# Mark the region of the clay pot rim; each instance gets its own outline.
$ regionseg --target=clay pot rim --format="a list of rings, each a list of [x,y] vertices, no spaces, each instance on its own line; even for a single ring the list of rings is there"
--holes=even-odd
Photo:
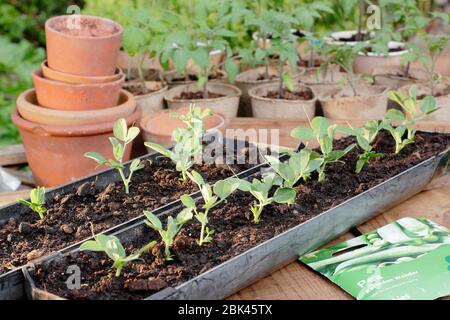
[[[167,91],[164,96],[164,100],[172,102],[183,103],[189,102],[194,104],[196,101],[207,102],[219,102],[225,99],[239,97],[242,95],[242,91],[237,87],[229,84],[221,83],[208,83],[207,86],[208,89],[212,87],[224,87],[228,88],[234,92],[234,94],[228,94],[222,97],[217,98],[199,99],[176,99],[168,97],[168,94],[179,90],[179,93],[184,92],[186,88],[196,84],[188,84],[175,87]]]
[[[114,122],[101,122],[93,124],[72,126],[60,126],[39,124],[26,120],[20,116],[16,108],[13,109],[12,116],[12,120],[16,126],[23,130],[31,132],[39,132],[46,133],[42,135],[50,136],[67,137],[86,136],[90,136],[112,132]],[[127,117],[125,118],[128,125],[131,125],[139,119],[142,113],[141,108],[136,107],[135,111]]]
[[[424,87],[429,90],[429,85],[424,82],[422,83],[420,83],[405,85],[399,88],[398,91],[402,92],[404,93],[409,91],[410,87],[413,87],[411,86],[415,85],[418,91],[419,89]],[[445,82],[440,82],[436,85],[438,86],[440,85],[446,88],[450,88],[450,83],[448,83],[444,81]],[[448,95],[441,95],[437,97],[435,97],[436,99],[444,97],[450,96],[450,94],[446,94]],[[420,101],[422,100],[417,100]]]
[[[367,53],[361,52],[358,53],[358,56],[375,57],[381,57],[379,58],[387,57],[391,57],[400,56],[405,54],[410,51],[407,47],[406,49],[406,44],[403,42],[393,41],[389,41],[388,43],[388,47],[390,48],[395,47],[393,48],[401,46],[405,49],[400,51],[389,52],[386,54],[382,53],[368,52]]]
[[[265,66],[262,66],[254,68],[241,72],[236,76],[235,81],[236,84],[249,84],[253,85],[260,84],[262,85],[272,83],[270,82],[278,81],[279,77],[277,75],[277,77],[273,79],[253,80],[242,80],[238,79],[241,78],[246,75],[258,70],[264,70]],[[305,74],[307,68],[303,67],[298,67],[296,71],[293,75],[294,79],[299,77]]]
[[[278,99],[274,99],[263,97],[262,97],[256,94],[256,91],[265,88],[269,88],[273,87],[278,90],[279,84],[275,83],[276,84],[267,84],[258,86],[253,88],[248,91],[249,96],[253,99],[261,101],[275,102],[279,101],[283,101],[283,103],[289,103],[296,104],[299,102],[314,102],[317,100],[317,96],[312,88],[309,86],[299,83],[294,84],[294,90],[300,88],[306,88],[310,90],[314,97],[312,99],[308,100],[300,100],[302,99],[296,100]]]
[[[171,136],[172,132],[169,134],[165,134],[156,132],[149,129],[148,130],[147,124],[151,121],[156,117],[160,115],[171,114],[182,108],[177,108],[179,109],[169,109],[163,110],[159,112],[147,115],[141,118],[140,123],[139,121],[139,126],[141,130],[150,135],[158,137],[164,137]],[[226,119],[224,115],[219,112],[213,111],[213,115],[212,116],[219,118],[220,122],[217,126],[205,130],[205,135],[214,131],[217,130],[225,125]]]
[[[145,84],[150,83],[161,83],[162,85],[161,89],[146,94],[140,95],[134,95],[135,100],[136,99],[140,98],[144,98],[148,97],[165,92],[169,90],[169,88],[168,84],[162,81],[145,81]],[[127,88],[123,89],[128,92]],[[123,83],[126,85],[127,82]]]
[[[52,81],[62,82],[70,84],[100,84],[109,83],[113,82],[122,78],[124,74],[121,68],[117,67],[116,68],[114,75],[108,76],[87,76],[77,75],[60,71],[52,68],[48,66],[48,61],[44,60],[41,64],[41,69],[44,80],[45,79]],[[72,78],[74,82],[64,81],[66,80],[52,79],[45,74],[51,73],[63,78]]]
[[[55,87],[72,87],[78,89],[88,88],[87,89],[98,87],[107,86],[112,85],[110,86],[121,85],[125,80],[125,75],[126,74],[122,73],[120,78],[116,80],[110,82],[94,83],[71,83],[60,81],[49,79],[44,77],[42,69],[39,69],[32,72],[32,78],[38,78],[40,82],[41,81]]]
[[[333,100],[341,100],[339,101],[353,99],[358,97],[363,98],[378,97],[386,94],[390,89],[388,87],[380,85],[371,85],[368,87],[383,89],[382,92],[374,94],[366,95],[351,96],[345,97],[330,97],[320,98],[320,101],[327,102]],[[343,89],[344,88],[340,88],[337,92],[336,94],[340,93]]]
[[[45,23],[45,30],[52,32],[61,36],[68,39],[86,39],[88,40],[97,39],[101,40],[113,38],[123,33],[123,27],[118,23],[112,20],[107,18],[89,15],[84,15],[80,15],[80,20],[84,18],[91,20],[100,20],[111,24],[115,26],[118,30],[117,32],[109,35],[93,37],[91,36],[76,36],[67,34],[60,31],[54,28],[51,24],[55,21],[59,19],[67,19],[72,16],[66,15],[55,16],[49,19]]]
[[[37,100],[35,88],[31,88],[21,93],[18,97],[16,101],[16,105],[24,105],[24,104],[32,106],[33,108],[37,108],[42,109],[44,114],[53,114],[59,116],[65,115],[69,115],[69,114],[73,117],[79,117],[84,118],[89,117],[96,118],[101,118],[103,113],[108,110],[110,111],[117,110],[122,108],[126,105],[133,102],[133,95],[129,92],[125,90],[120,91],[120,101],[123,97],[125,98],[124,102],[116,106],[109,108],[89,110],[64,110],[54,109],[43,107],[37,104],[30,102],[30,98],[33,96]],[[20,113],[17,107],[17,111],[20,117],[24,118]],[[25,117],[24,120],[29,121]]]

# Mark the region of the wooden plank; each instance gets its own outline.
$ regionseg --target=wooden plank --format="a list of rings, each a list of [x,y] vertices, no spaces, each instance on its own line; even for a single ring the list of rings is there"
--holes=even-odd
[[[27,163],[26,157],[25,155],[25,151],[22,144],[17,144],[19,145],[14,145],[3,147],[0,148],[0,166],[12,165],[23,164]]]
[[[14,203],[17,201],[17,198],[28,198],[30,193],[31,188],[25,187],[25,188],[12,192],[4,192],[0,193],[0,206],[2,206]]]
[[[3,170],[19,179],[22,183],[33,186],[35,185],[35,180],[33,176],[31,171],[23,171],[16,167],[3,167]]]
[[[309,300],[318,299],[329,300],[333,299],[344,300],[354,299],[352,297],[333,283],[323,276],[298,262],[294,262],[268,276],[233,295],[227,298],[230,300],[270,300]],[[325,245],[326,246],[344,241],[355,237],[351,233],[347,233]]]

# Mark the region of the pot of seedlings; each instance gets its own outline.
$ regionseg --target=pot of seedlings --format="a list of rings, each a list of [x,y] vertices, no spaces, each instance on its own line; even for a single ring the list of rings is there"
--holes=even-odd
[[[298,65],[302,67],[312,68],[317,67],[321,64],[315,60],[323,59],[323,55],[315,51],[313,45],[318,40],[314,38],[315,25],[318,25],[323,19],[323,15],[328,14],[333,14],[335,13],[333,9],[327,1],[315,1],[310,3],[302,3],[296,6],[293,12],[293,16],[295,20],[295,30],[294,35],[296,35],[299,43],[297,50],[299,57]]]
[[[228,24],[232,16],[231,13],[227,13],[217,19],[212,26],[204,25],[199,21],[195,21],[191,29],[191,35],[178,36],[176,45],[171,45],[161,56],[162,63],[166,62],[172,55],[178,72],[185,72],[189,61],[191,58],[198,66],[195,71],[198,79],[196,83],[175,87],[171,89],[164,95],[164,99],[167,103],[169,109],[176,109],[182,107],[188,107],[191,102],[202,108],[210,108],[224,115],[228,118],[235,117],[237,113],[241,91],[237,88],[229,84],[213,83],[208,82],[213,69],[219,67],[213,65],[209,58],[209,53],[215,50],[220,50],[227,53],[227,56],[221,65],[223,65],[229,81],[233,82],[238,71],[238,66],[232,62],[232,53],[228,43],[225,37],[233,37],[234,33],[227,29]],[[202,45],[197,45],[200,41]]]
[[[403,86],[421,83],[427,80],[426,72],[423,69],[411,66],[418,58],[417,53],[418,47],[412,38],[424,33],[427,20],[424,16],[423,12],[417,7],[415,1],[411,0],[401,2],[391,2],[384,10],[388,10],[395,13],[392,17],[393,19],[390,24],[385,24],[377,33],[372,47],[377,51],[383,53],[387,53],[386,46],[386,42],[391,46],[389,41],[396,40],[405,44],[405,49],[408,51],[401,55],[400,64],[396,62],[385,66],[382,64],[373,67],[371,72],[375,84],[386,86],[393,90],[396,90]],[[357,57],[357,59],[362,59],[362,57]]]
[[[135,17],[125,29],[123,35],[122,46],[130,57],[137,57],[138,63],[134,69],[130,65],[126,70],[127,80],[123,87],[134,95],[137,105],[142,109],[142,117],[159,111],[164,108],[163,94],[169,89],[162,79],[162,72],[157,70],[144,68],[144,59],[147,57],[157,58],[162,49],[164,39],[170,27],[162,21],[156,23],[151,14],[145,10],[136,10]]]
[[[366,4],[364,0],[357,0],[358,6],[348,6],[345,2],[341,2],[339,5],[344,14],[344,16],[348,17],[354,15],[354,8],[358,7],[358,14],[357,12],[358,19],[357,26],[358,26],[357,30],[348,30],[342,31],[332,32],[328,40],[331,43],[335,45],[341,45],[343,44],[352,46],[360,44],[368,41],[372,36],[373,38],[373,33],[363,30],[363,25],[367,24],[367,20],[365,24],[364,18],[366,11]]]
[[[425,35],[423,39],[426,44],[426,51],[418,52],[419,58],[428,75],[428,79],[426,83],[417,84],[417,102],[421,102],[426,96],[430,95],[436,98],[436,104],[439,109],[427,118],[428,121],[446,121],[450,120],[450,110],[449,106],[450,102],[450,84],[446,81],[440,81],[441,77],[437,74],[435,69],[437,60],[444,49],[448,44],[450,39],[450,35]],[[407,94],[411,87],[412,86],[406,86],[399,89],[403,94]]]
[[[105,156],[107,152],[92,148],[98,153],[88,153],[89,158],[84,158],[94,165],[102,163],[104,167],[112,167],[111,169],[70,183],[51,190],[45,194],[45,205],[33,193],[30,200],[25,200],[34,205],[13,204],[0,209],[0,299],[18,299],[23,297],[23,277],[20,268],[27,263],[58,251],[69,251],[80,242],[91,236],[91,222],[93,222],[95,234],[133,224],[142,217],[143,210],[152,210],[156,216],[162,212],[160,208],[172,208],[180,205],[179,197],[183,194],[191,194],[196,199],[197,186],[193,182],[179,180],[183,176],[179,171],[184,167],[175,160],[165,157],[157,152],[140,158],[140,162],[134,161],[126,163],[119,161],[122,150],[129,150],[124,145],[130,145],[130,138],[137,133],[137,129],[129,128],[125,134],[123,123],[117,124],[109,149],[114,148],[110,156]],[[256,163],[261,160],[260,154],[266,154],[266,146],[261,149],[247,142],[230,139],[209,141],[207,137],[202,137],[204,149],[197,148],[196,152],[204,152],[203,163],[193,162],[191,167],[213,182],[236,174],[240,178],[260,170]],[[38,214],[32,214],[30,208],[34,209],[45,207],[44,219],[39,219]],[[129,193],[124,192],[127,184]],[[198,153],[194,153],[192,157],[198,157]]]
[[[386,87],[368,85],[366,81],[357,76],[353,71],[352,65],[355,57],[365,44],[359,44],[352,46],[345,45],[333,46],[331,62],[338,65],[347,72],[346,81],[346,86],[334,85],[314,86],[313,90],[318,97],[324,114],[328,118],[332,120],[346,120],[350,119],[357,120],[363,120],[382,119],[387,109]]]
[[[278,80],[277,83],[261,85],[249,90],[249,95],[251,99],[253,117],[260,118],[288,118],[305,119],[313,117],[315,112],[315,104],[316,100],[315,96],[310,88],[303,85],[294,83],[292,75],[292,70],[296,70],[297,66],[298,56],[295,45],[295,37],[290,33],[292,20],[285,20],[280,18],[273,21],[271,35],[272,46],[271,49],[278,54],[277,63]],[[288,62],[290,69],[286,70],[285,66]]]
[[[249,48],[242,48],[239,52],[241,63],[250,65],[252,68],[238,74],[235,81],[236,85],[242,92],[240,103],[240,115],[249,117],[253,115],[251,104],[250,90],[258,86],[266,84],[275,84],[279,82],[279,68],[275,58],[278,54],[277,47],[272,46],[272,42],[267,43],[269,36],[271,40],[273,35],[278,33],[276,29],[287,21],[294,23],[294,19],[287,15],[273,10],[269,10],[258,17],[253,13],[249,13],[245,19],[245,25],[249,28],[258,28],[257,36],[266,40],[262,42],[254,40]],[[304,67],[298,70],[296,66],[292,71],[292,78],[296,81],[304,71]],[[289,72],[290,66],[284,66],[284,71]],[[296,42],[296,37],[292,35],[290,40]]]
[[[116,277],[118,266],[113,259],[107,264],[94,263],[108,258],[102,253],[76,250],[52,256],[25,269],[29,296],[35,299],[222,299],[256,281],[343,233],[360,223],[419,192],[434,178],[448,172],[450,135],[415,131],[414,142],[407,145],[398,153],[394,152],[392,137],[388,131],[380,130],[377,135],[378,142],[372,141],[372,150],[385,155],[366,163],[359,175],[355,170],[359,155],[358,149],[353,147],[356,141],[354,135],[335,140],[329,152],[331,134],[337,129],[321,117],[311,120],[311,128],[298,128],[291,133],[295,137],[318,140],[320,147],[314,150],[304,149],[289,153],[286,160],[271,162],[270,167],[246,177],[232,177],[208,186],[205,179],[191,170],[188,176],[201,187],[200,197],[181,196],[184,208],[171,209],[159,216],[146,212],[147,220],[128,226],[113,234],[127,250],[118,256],[125,258],[138,252],[141,260],[132,260],[122,267],[120,275]],[[68,276],[65,272],[72,263],[80,267],[83,284],[79,289],[67,289]],[[317,172],[324,164],[323,179],[319,182]],[[374,135],[362,133],[368,140]],[[421,158],[416,157],[420,149]],[[147,245],[145,252],[140,251]]]

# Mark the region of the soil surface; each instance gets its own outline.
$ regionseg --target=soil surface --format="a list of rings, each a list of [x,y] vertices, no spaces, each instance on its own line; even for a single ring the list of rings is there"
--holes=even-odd
[[[264,74],[259,74],[257,78],[256,77],[256,81],[271,80],[278,79],[278,76],[276,75],[269,75],[268,79],[265,78],[265,74],[263,73]]]
[[[47,212],[44,220],[40,220],[37,214],[30,212],[15,219],[11,219],[0,226],[0,274],[25,264],[30,261],[83,240],[91,236],[91,222],[96,233],[110,228],[127,221],[142,214],[143,210],[152,210],[176,200],[182,195],[195,192],[199,189],[189,180],[185,182],[180,181],[180,174],[170,159],[162,157],[152,161],[146,160],[144,169],[134,174],[131,184],[129,196],[125,194],[123,185],[121,181],[104,186],[96,186],[95,181],[83,184],[71,192],[64,194],[58,194],[51,203],[46,204]],[[207,161],[212,164],[201,164],[194,167],[208,182],[215,182],[254,166],[249,164],[222,164],[223,157],[218,157]],[[248,163],[251,155],[251,164],[256,162],[252,155],[258,154],[254,149],[250,154],[247,144],[240,154],[238,163]],[[227,153],[222,153],[235,160],[237,156],[231,151]]]
[[[127,82],[129,83],[124,84],[123,88],[131,93],[135,96],[143,95],[158,91],[161,89],[156,90],[152,90],[146,87],[145,84],[137,82],[133,83]]]
[[[442,134],[417,132],[416,143],[406,146],[400,154],[392,153],[395,143],[387,132],[381,132],[374,144],[376,152],[384,153],[384,157],[371,161],[360,174],[354,174],[358,154],[362,151],[355,148],[339,162],[328,165],[326,169],[326,180],[320,184],[313,175],[311,181],[299,183],[296,187],[297,193],[296,203],[290,206],[277,204],[266,206],[261,216],[261,222],[256,225],[251,221],[249,207],[253,200],[251,195],[239,191],[232,194],[224,204],[211,211],[208,216],[210,228],[215,230],[212,242],[200,247],[195,242],[199,235],[200,224],[194,219],[187,223],[176,237],[172,251],[175,259],[170,262],[164,261],[161,242],[141,256],[142,261],[135,261],[125,266],[120,277],[114,277],[115,271],[111,268],[112,262],[102,253],[84,252],[71,254],[46,266],[38,265],[32,274],[39,288],[69,299],[141,299],[161,290],[168,286],[175,287],[192,278],[321,213],[369,189],[444,150],[450,146],[450,135]],[[129,254],[153,240],[160,240],[159,236],[143,225],[141,231],[124,244]],[[82,287],[76,290],[68,290],[66,284],[67,277],[66,272],[68,266],[74,264],[80,267],[82,275]],[[335,150],[343,149],[355,141],[351,137],[338,140],[334,145]]]
[[[387,52],[397,52],[404,51],[405,49],[404,47],[398,46],[400,47],[389,48],[389,51]],[[371,47],[369,47],[365,50],[367,50],[367,52],[373,52]]]
[[[97,20],[85,19],[81,18],[80,23],[80,28],[69,28],[68,23],[77,23],[75,19],[72,21],[68,19],[58,19],[53,22],[52,27],[53,28],[58,31],[69,35],[83,37],[102,37],[112,35],[118,33],[119,29],[115,26],[105,27],[105,23],[101,21]]]
[[[283,90],[283,99],[286,100],[306,100],[304,101],[310,100],[314,98],[314,96],[311,90],[306,90],[294,92],[289,91],[286,87]],[[265,98],[274,99],[279,99],[278,96],[278,90],[274,90],[272,91],[268,91],[266,95],[264,96]]]
[[[215,80],[222,79],[223,77],[223,75],[218,73],[219,74],[212,74],[208,76],[208,79],[211,80]],[[176,77],[175,77],[170,81],[173,82],[185,82],[187,78],[180,76]],[[198,77],[199,76],[190,74],[188,77],[187,81],[197,81],[198,79]]]
[[[196,92],[183,92],[178,96],[173,99],[180,100],[191,100],[204,99],[203,91],[198,91]],[[206,98],[210,99],[224,97],[226,96],[224,95],[208,91],[208,97]]]
[[[297,63],[298,66],[301,67],[310,67],[309,63],[309,60],[299,59]],[[311,67],[320,67],[322,62],[321,60],[315,59],[313,61],[313,65]]]
[[[362,33],[358,34],[356,33],[349,37],[342,37],[336,38],[337,41],[346,42],[351,42],[360,41],[369,40],[370,36],[370,34],[368,33]]]
[[[432,96],[437,97],[438,97],[450,95],[450,86],[446,86],[448,87],[437,89],[435,89],[435,94]],[[417,99],[419,100],[424,99],[427,95],[425,94],[417,95]]]

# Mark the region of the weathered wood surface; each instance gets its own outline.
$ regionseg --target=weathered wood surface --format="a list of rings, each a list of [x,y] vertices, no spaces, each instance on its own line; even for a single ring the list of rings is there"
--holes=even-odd
[[[353,299],[351,296],[326,279],[298,262],[294,262],[233,295],[228,298],[234,300],[249,299]],[[402,217],[408,216],[429,218],[445,226],[450,228],[450,180],[450,176],[441,181],[442,187],[424,191],[356,228],[359,232],[364,233],[379,227]],[[278,130],[279,136],[278,143],[283,146],[295,147],[299,141],[290,137],[290,131],[297,126],[307,126],[307,122],[287,119],[280,120],[243,118],[236,118],[229,121],[228,128],[233,129],[270,129]],[[25,163],[26,161],[22,146],[18,145],[0,149],[0,165],[13,165]],[[450,123],[440,122],[418,124],[420,129],[433,131],[450,132]],[[20,190],[12,193],[0,193],[0,205],[15,202],[17,197],[26,197],[28,190]],[[336,243],[354,237],[352,233],[347,233],[332,242]],[[272,143],[271,139],[263,139],[263,143]],[[361,123],[352,122],[352,125],[360,125]],[[264,130],[259,133],[264,134]]]

